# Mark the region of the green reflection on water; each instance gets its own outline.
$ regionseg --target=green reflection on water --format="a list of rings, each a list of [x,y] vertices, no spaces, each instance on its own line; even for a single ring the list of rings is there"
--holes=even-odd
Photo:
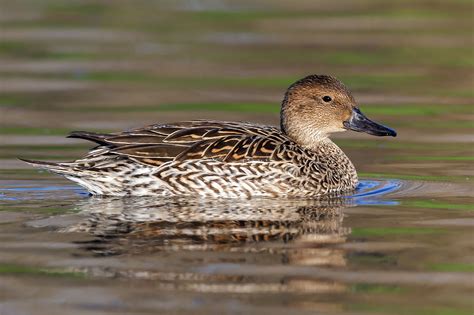
[[[33,45],[32,43],[28,43],[20,41],[10,41],[2,40],[0,43],[0,56],[5,57],[14,57],[19,58],[17,57],[32,58],[43,58],[48,56],[47,50],[44,46],[40,45]]]
[[[434,150],[438,151],[443,150],[457,150],[468,144],[447,142],[443,143],[410,142],[402,141],[395,141],[379,140],[372,138],[375,140],[367,139],[359,139],[355,140],[341,139],[336,139],[335,142],[342,146],[346,147],[361,148],[379,148],[392,149],[415,150],[426,151],[430,150]]]
[[[28,266],[13,264],[0,264],[0,274],[20,275],[37,276],[59,277],[76,278],[85,278],[85,273],[77,272],[71,272],[62,270],[54,269],[48,269],[36,267]]]
[[[281,110],[279,104],[252,103],[221,103],[223,104],[215,103],[201,103],[199,104],[164,104],[160,105],[157,109],[161,110],[165,110],[198,111],[224,111],[247,112],[260,112],[277,113]]]
[[[416,207],[430,209],[438,209],[455,210],[470,211],[474,211],[474,205],[472,204],[462,204],[448,203],[444,203],[436,201],[428,200],[407,200],[402,202],[402,206]]]
[[[71,132],[71,128],[56,128],[34,127],[27,127],[21,126],[23,127],[0,127],[0,134],[7,135],[41,135],[45,136],[50,135],[58,135],[67,136]],[[89,130],[92,131],[94,130]]]
[[[472,105],[417,105],[413,104],[391,105],[372,105],[364,106],[364,112],[372,114],[382,115],[399,116],[433,116],[446,114],[461,113],[472,113]]]
[[[403,293],[407,291],[406,289],[396,285],[389,285],[375,284],[359,283],[351,286],[351,290],[354,292],[359,293],[367,293],[384,294],[388,294],[386,293],[392,294]]]
[[[473,313],[467,308],[458,308],[448,307],[424,306],[408,305],[399,303],[395,304],[391,303],[379,304],[376,302],[372,303],[352,303],[347,306],[354,311],[375,313],[380,314],[414,315],[470,315]]]
[[[90,148],[90,145],[80,144],[74,144],[70,143],[72,144],[62,145],[55,145],[51,144],[47,145],[33,145],[35,144],[29,145],[0,145],[0,150],[4,150],[21,151],[25,150],[32,151],[71,151],[82,150],[88,148]]]
[[[474,156],[391,156],[390,159],[393,160],[402,160],[423,161],[447,161],[454,162],[458,161],[462,162],[467,161],[474,161]]]
[[[440,263],[438,264],[434,264],[429,266],[428,268],[429,270],[445,272],[474,272],[474,264],[458,263]]]
[[[366,253],[360,252],[349,255],[350,260],[351,264],[356,264],[354,265],[362,266],[365,268],[370,267],[393,266],[397,264],[397,257],[393,255],[389,255],[384,253],[376,252]],[[363,230],[358,233],[364,233],[367,232]]]
[[[378,173],[365,173],[363,172],[358,174],[362,177],[371,178],[388,178],[412,180],[433,181],[463,181],[470,180],[470,176],[444,176],[438,175],[440,176],[430,175],[416,175],[400,174]]]
[[[371,51],[338,51],[325,54],[321,56],[323,60],[329,63],[339,65],[343,64],[350,65],[402,65],[412,64],[425,65],[451,66],[462,67],[470,67],[474,65],[474,60],[470,48],[456,49],[438,47],[435,55],[430,48],[390,49]]]

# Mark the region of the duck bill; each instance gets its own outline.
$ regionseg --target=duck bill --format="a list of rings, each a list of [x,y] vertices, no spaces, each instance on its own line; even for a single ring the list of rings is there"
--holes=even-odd
[[[349,120],[343,123],[346,129],[355,131],[360,132],[364,132],[372,135],[379,136],[389,136],[396,137],[397,134],[395,130],[377,123],[367,118],[358,108],[354,108],[351,116]]]

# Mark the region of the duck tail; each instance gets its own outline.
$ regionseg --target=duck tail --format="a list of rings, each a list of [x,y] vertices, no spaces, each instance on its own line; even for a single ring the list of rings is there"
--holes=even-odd
[[[82,168],[75,162],[50,162],[31,160],[20,158],[19,159],[37,168],[44,169],[56,174],[61,175],[87,189],[91,194],[98,195],[122,195],[122,188],[120,182],[115,182],[115,177],[108,174],[98,174],[90,171],[90,170]]]
[[[32,160],[21,158],[18,159],[22,161],[23,161],[37,168],[44,169],[53,173],[59,174],[62,175],[75,175],[78,171],[74,171],[72,167],[74,163],[68,162],[51,162]]]

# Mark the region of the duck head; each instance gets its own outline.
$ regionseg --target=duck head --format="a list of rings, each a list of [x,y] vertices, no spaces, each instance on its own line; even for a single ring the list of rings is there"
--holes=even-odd
[[[304,146],[311,147],[327,138],[331,133],[349,130],[366,133],[377,136],[396,136],[396,132],[392,129],[377,123],[367,118],[359,109],[354,98],[350,92],[340,81],[333,77],[325,75],[310,75],[296,82],[289,87],[282,102],[281,115],[281,130],[298,143]]]

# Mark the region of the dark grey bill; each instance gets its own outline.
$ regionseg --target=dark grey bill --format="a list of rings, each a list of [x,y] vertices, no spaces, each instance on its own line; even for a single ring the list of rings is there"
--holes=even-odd
[[[345,128],[351,130],[359,132],[364,132],[372,135],[379,136],[391,136],[396,137],[397,134],[395,130],[372,121],[365,116],[358,108],[354,108],[352,112],[351,118],[343,123]]]

